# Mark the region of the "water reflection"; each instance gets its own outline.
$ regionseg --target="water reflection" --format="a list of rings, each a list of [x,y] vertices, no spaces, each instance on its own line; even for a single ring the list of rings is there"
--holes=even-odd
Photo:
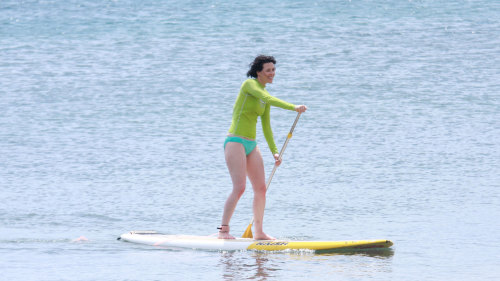
[[[394,249],[368,249],[370,250],[342,251],[325,251],[321,252],[307,251],[288,251],[270,252],[248,251],[242,251],[220,252],[220,264],[222,271],[222,278],[225,280],[240,280],[244,279],[263,280],[274,279],[280,275],[287,274],[282,272],[288,270],[293,270],[293,268],[305,266],[313,267],[319,264],[332,263],[331,272],[347,272],[345,260],[339,264],[337,258],[347,257],[352,257],[351,261],[353,268],[357,268],[361,264],[372,263],[375,261],[369,258],[376,258],[379,260],[389,260],[379,266],[387,267],[394,253]]]
[[[223,271],[222,276],[224,280],[237,280],[248,279],[261,280],[263,281],[275,276],[274,272],[280,270],[278,266],[268,254],[257,252],[221,252],[221,264],[223,267]]]

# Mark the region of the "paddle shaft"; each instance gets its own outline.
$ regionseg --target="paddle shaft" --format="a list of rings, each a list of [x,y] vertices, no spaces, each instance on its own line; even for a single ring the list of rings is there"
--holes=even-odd
[[[294,129],[298,121],[301,114],[300,112],[299,112],[293,124],[282,148],[279,154],[279,155],[278,159],[281,160],[282,158],[282,156],[287,146],[289,141],[291,138],[293,134]],[[278,165],[275,164],[273,169],[270,175],[266,184],[266,192],[269,187],[273,177],[277,169]]]
[[[299,112],[288,134],[284,144],[279,154],[278,160],[282,160],[282,156],[288,144],[288,143],[292,136],[297,123],[301,114],[300,112]],[[267,191],[269,187],[273,177],[277,169],[278,165],[275,164],[273,169],[270,175],[266,184],[266,191]],[[251,224],[253,224],[254,220],[253,218]]]

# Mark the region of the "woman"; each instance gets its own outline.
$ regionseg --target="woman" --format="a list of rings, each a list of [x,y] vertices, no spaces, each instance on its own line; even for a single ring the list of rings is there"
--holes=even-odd
[[[230,233],[229,223],[237,204],[245,189],[247,174],[254,191],[253,209],[255,229],[253,233],[255,240],[269,240],[276,239],[263,232],[263,220],[266,197],[266,188],[264,166],[260,150],[255,142],[257,117],[261,117],[262,128],[269,147],[274,156],[276,165],[280,165],[279,153],[274,141],[270,123],[270,106],[274,106],[289,110],[293,110],[303,113],[308,108],[304,105],[295,105],[281,100],[270,95],[265,88],[266,84],[272,83],[275,75],[275,59],[271,56],[259,55],[253,62],[247,76],[252,78],[245,80],[241,87],[233,109],[232,123],[224,145],[226,162],[233,184],[233,189],[226,201],[218,236],[219,239],[235,239]]]

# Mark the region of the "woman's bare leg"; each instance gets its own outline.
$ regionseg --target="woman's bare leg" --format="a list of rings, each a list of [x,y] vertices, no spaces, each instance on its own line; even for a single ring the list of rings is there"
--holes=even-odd
[[[245,190],[246,182],[246,155],[245,150],[242,144],[234,142],[227,142],[225,149],[225,156],[226,162],[233,184],[233,188],[231,193],[225,203],[222,219],[222,228],[217,238],[224,239],[234,239],[234,237],[229,234],[229,223],[238,202]]]
[[[266,188],[264,166],[262,157],[260,151],[257,146],[247,157],[247,173],[252,185],[254,192],[253,213],[254,211],[254,239],[261,240],[271,240],[276,239],[268,235],[263,232],[263,220],[266,201]]]

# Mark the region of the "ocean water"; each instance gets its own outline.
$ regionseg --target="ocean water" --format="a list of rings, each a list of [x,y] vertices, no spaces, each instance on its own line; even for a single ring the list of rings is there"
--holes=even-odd
[[[500,1],[339,1],[146,1],[114,0],[24,1],[2,0],[0,6],[0,275],[2,280],[464,280],[500,280],[500,16]],[[171,234],[215,234],[231,184],[224,162],[222,145],[230,123],[232,106],[252,58],[261,53],[274,55],[278,61],[275,82],[267,88],[274,95],[291,103],[306,104],[310,109],[302,115],[269,190],[264,230],[275,237],[312,240],[392,239],[393,251],[348,253],[283,252],[279,253],[166,250],[116,241],[117,236],[131,230],[155,230]],[[231,221],[233,235],[241,235],[251,219],[252,190],[249,185]],[[276,143],[280,148],[295,117],[295,112],[272,109],[272,124]],[[272,157],[259,128],[257,138],[263,154],[267,174],[272,170]],[[83,235],[88,241],[74,241]]]

